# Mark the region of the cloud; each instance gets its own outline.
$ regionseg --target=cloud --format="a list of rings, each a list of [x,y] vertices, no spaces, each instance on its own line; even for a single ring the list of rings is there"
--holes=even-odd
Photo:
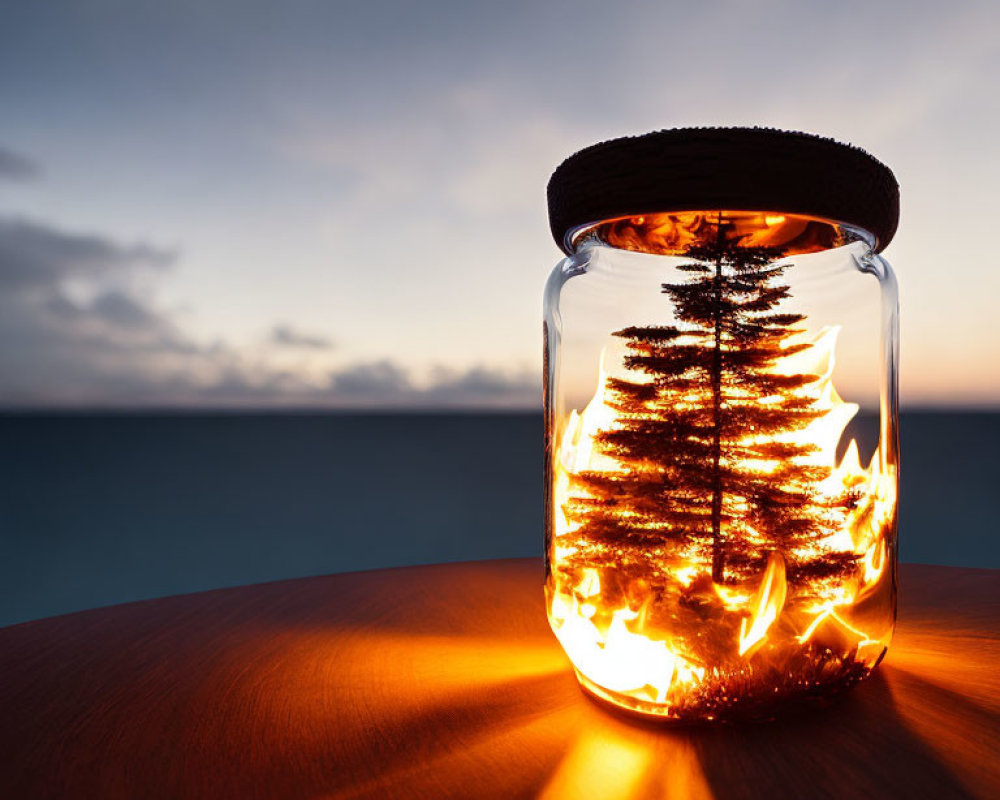
[[[9,290],[51,286],[67,279],[76,278],[88,279],[138,266],[167,267],[175,263],[177,252],[143,243],[124,245],[101,235],[70,233],[39,222],[15,218],[0,218],[0,289]]]
[[[527,369],[512,373],[484,366],[475,366],[465,371],[439,367],[433,372],[431,384],[423,391],[424,397],[435,401],[446,402],[456,400],[462,403],[505,404],[514,401],[528,401],[535,406],[540,401],[541,379],[539,372]]]
[[[345,368],[331,375],[330,384],[335,395],[367,399],[398,399],[413,392],[407,371],[387,359],[375,362],[359,364]]]
[[[272,330],[270,339],[271,343],[284,347],[323,350],[330,349],[334,346],[332,340],[323,336],[306,334],[297,330],[286,324],[278,324]]]
[[[37,177],[41,171],[39,165],[29,158],[4,148],[0,146],[0,178],[19,180],[29,180]]]
[[[175,262],[175,252],[145,243],[123,244],[105,235],[73,233],[43,222],[0,217],[0,339],[6,343],[0,350],[0,403],[8,405],[91,402],[124,391],[133,392],[173,370],[192,372],[190,361],[203,350],[145,295],[136,289],[144,272],[157,273]]]
[[[100,295],[91,303],[90,310],[98,317],[118,327],[135,330],[155,328],[161,324],[160,318],[135,299],[118,290],[113,290]]]
[[[152,290],[140,291],[141,277],[157,279],[176,261],[176,252],[145,242],[124,244],[106,235],[73,233],[47,223],[0,217],[0,339],[8,344],[0,349],[0,406],[90,407],[274,407],[355,408],[509,407],[538,406],[538,376],[525,371],[511,373],[481,365],[462,370],[437,366],[414,377],[413,368],[387,358],[357,362],[324,372],[287,359],[283,351],[313,359],[333,349],[332,340],[281,323],[272,328],[267,342],[279,346],[278,352],[220,341],[203,342],[186,330],[173,313],[161,309]]]
[[[409,370],[387,359],[352,365],[333,372],[330,383],[334,401],[352,401],[377,406],[404,407],[537,407],[540,399],[540,376],[530,369],[511,372],[480,365],[463,370],[441,367],[431,370],[429,378],[423,381],[412,380]]]

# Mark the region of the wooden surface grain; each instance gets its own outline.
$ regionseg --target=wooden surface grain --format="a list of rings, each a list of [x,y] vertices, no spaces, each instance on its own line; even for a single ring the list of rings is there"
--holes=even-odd
[[[466,797],[625,798],[1000,797],[1000,571],[904,566],[900,576],[900,624],[888,657],[873,677],[824,708],[772,723],[714,728],[659,728],[631,722],[607,712],[584,697],[544,618],[540,562],[515,560],[410,568],[287,581],[122,605],[0,629],[0,796],[15,798],[299,798]]]

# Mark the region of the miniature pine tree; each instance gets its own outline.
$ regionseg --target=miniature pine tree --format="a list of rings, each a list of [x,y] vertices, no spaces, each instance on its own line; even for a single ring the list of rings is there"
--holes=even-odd
[[[608,381],[609,405],[616,411],[616,424],[596,436],[599,449],[619,465],[619,471],[586,471],[574,477],[578,491],[564,510],[576,524],[574,564],[581,566],[614,563],[621,587],[640,579],[644,584],[669,582],[672,569],[689,565],[704,566],[715,583],[729,583],[754,576],[774,549],[785,557],[790,581],[841,575],[853,566],[852,555],[825,552],[814,545],[832,531],[828,499],[819,498],[816,485],[830,474],[828,469],[795,461],[814,447],[781,436],[804,428],[825,412],[814,409],[814,397],[802,388],[819,379],[814,374],[780,374],[774,369],[778,360],[813,346],[808,343],[788,343],[803,316],[775,310],[790,292],[779,280],[788,267],[779,248],[743,246],[738,239],[727,238],[724,224],[718,225],[716,241],[696,243],[685,251],[692,261],[679,267],[692,279],[661,287],[673,302],[677,326],[628,327],[615,333],[628,342],[624,365],[637,379],[614,378]]]

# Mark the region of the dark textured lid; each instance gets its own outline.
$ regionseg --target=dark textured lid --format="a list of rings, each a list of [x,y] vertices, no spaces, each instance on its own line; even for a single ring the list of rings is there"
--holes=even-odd
[[[552,174],[547,189],[551,231],[559,247],[568,252],[568,235],[580,226],[614,218],[661,212],[724,210],[769,211],[818,217],[862,228],[876,236],[876,250],[885,249],[897,229],[899,210],[899,187],[891,170],[861,149],[811,134],[763,128],[681,128],[610,140],[584,149],[567,158]]]

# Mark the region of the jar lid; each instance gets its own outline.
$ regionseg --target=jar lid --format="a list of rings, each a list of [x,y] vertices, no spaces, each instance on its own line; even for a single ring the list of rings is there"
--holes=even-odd
[[[558,247],[570,253],[570,235],[580,227],[615,218],[656,213],[714,210],[769,211],[817,217],[862,228],[874,235],[878,252],[889,244],[898,226],[899,188],[891,169],[861,149],[812,134],[764,128],[735,128],[678,128],[610,140],[585,148],[566,159],[552,174],[547,189],[550,227]]]

